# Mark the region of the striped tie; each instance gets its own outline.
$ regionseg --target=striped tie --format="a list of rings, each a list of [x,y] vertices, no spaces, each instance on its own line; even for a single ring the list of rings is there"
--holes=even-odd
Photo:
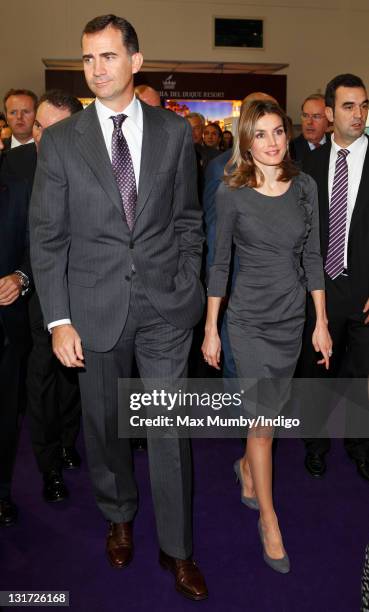
[[[339,149],[337,156],[333,185],[332,190],[329,217],[329,236],[328,251],[325,266],[325,271],[333,281],[344,271],[344,259],[346,230],[347,208],[348,182],[348,173],[347,156],[350,152],[345,149]]]

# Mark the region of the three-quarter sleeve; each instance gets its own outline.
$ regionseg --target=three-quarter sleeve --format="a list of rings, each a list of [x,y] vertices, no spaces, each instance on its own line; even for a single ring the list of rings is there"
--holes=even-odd
[[[321,254],[320,245],[319,216],[318,194],[316,182],[308,175],[301,173],[304,179],[304,190],[307,203],[312,210],[311,217],[311,227],[303,249],[302,262],[307,282],[307,287],[308,291],[320,290],[325,289],[325,285],[323,267],[323,262]]]
[[[232,249],[233,236],[236,216],[236,211],[232,190],[223,183],[217,189],[216,200],[216,228],[215,249],[213,263],[210,267],[208,287],[208,297],[222,297],[226,295]]]

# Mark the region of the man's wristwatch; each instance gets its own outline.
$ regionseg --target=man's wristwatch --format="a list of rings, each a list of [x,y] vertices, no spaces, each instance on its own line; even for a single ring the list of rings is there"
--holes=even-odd
[[[13,273],[18,276],[20,280],[22,289],[21,294],[22,296],[26,294],[27,293],[29,289],[30,283],[28,276],[20,270],[17,270]]]

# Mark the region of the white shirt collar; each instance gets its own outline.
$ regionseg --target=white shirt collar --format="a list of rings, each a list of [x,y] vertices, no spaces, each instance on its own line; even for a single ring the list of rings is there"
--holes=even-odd
[[[143,127],[142,114],[140,111],[139,102],[137,98],[134,95],[131,101],[127,107],[118,112],[112,110],[105,105],[97,98],[95,100],[95,106],[98,117],[100,122],[103,123],[109,121],[111,116],[115,116],[124,113],[128,118],[132,120],[135,125],[142,131]]]
[[[317,146],[313,143],[309,141],[307,141],[309,146],[310,150],[314,150],[316,147]],[[326,134],[324,134],[319,144],[322,145],[326,143]]]
[[[33,140],[35,139],[31,138],[26,142],[28,143],[22,143],[17,140],[14,135],[12,135],[11,140],[11,148],[15,148],[16,147],[24,145],[22,144],[27,144],[32,143],[35,141]]]
[[[331,137],[332,145],[332,149],[333,147],[336,153],[341,149],[344,148],[353,153],[357,152],[361,147],[363,147],[366,142],[367,138],[366,138],[365,134],[363,134],[352,143],[352,144],[347,147],[342,147],[335,143],[334,137],[334,133],[333,132]]]

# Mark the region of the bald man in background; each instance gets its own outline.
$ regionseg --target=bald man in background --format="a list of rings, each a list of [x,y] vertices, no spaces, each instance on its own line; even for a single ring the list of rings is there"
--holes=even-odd
[[[150,106],[157,107],[161,107],[161,101],[159,93],[155,89],[148,85],[143,84],[135,87],[135,95],[137,98]]]
[[[326,143],[329,123],[325,112],[326,108],[325,99],[322,94],[310,94],[304,101],[301,108],[301,125],[302,131],[301,135],[294,139],[289,144],[290,157],[302,167],[303,163],[310,152]]]

